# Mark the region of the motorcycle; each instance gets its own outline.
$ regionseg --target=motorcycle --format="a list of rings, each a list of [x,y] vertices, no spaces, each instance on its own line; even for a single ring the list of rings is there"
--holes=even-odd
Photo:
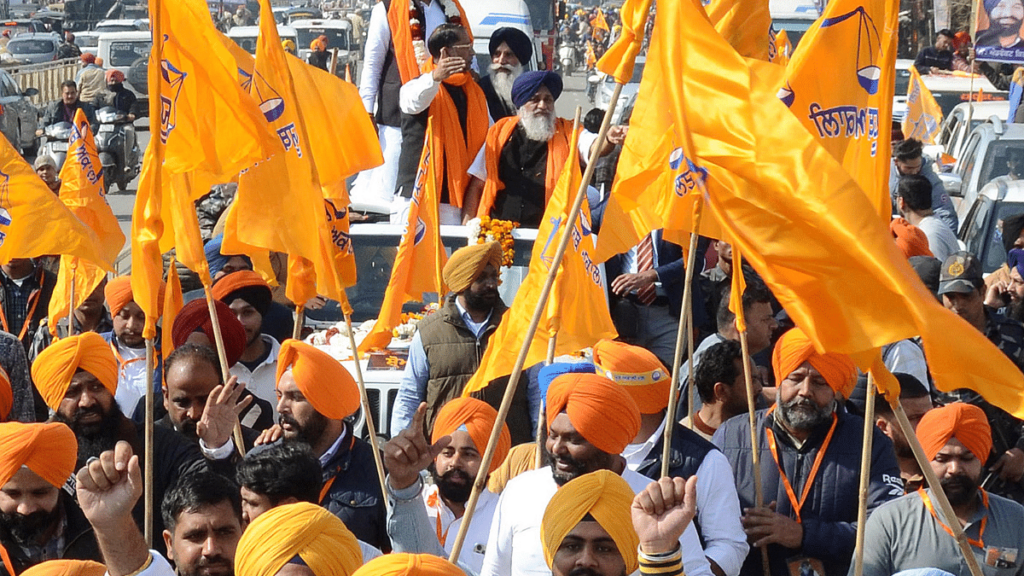
[[[47,155],[54,159],[59,172],[66,158],[73,126],[70,122],[59,122],[45,127],[43,133],[38,150],[37,155],[42,156]]]
[[[108,190],[115,183],[120,191],[126,190],[129,183],[140,173],[140,153],[134,126],[127,113],[118,110],[112,106],[105,106],[97,111],[96,118],[99,125],[95,139],[98,155],[102,165],[105,185]]]
[[[579,60],[577,48],[573,45],[568,43],[562,43],[558,50],[558,58],[563,76],[571,76],[572,72],[578,67]]]

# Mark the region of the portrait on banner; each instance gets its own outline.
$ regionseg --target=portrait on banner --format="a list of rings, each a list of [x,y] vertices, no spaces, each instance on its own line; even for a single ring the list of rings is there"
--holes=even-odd
[[[976,58],[982,60],[1012,63],[1024,63],[1024,41],[1021,36],[1024,19],[1024,0],[978,0],[976,29],[974,34]]]

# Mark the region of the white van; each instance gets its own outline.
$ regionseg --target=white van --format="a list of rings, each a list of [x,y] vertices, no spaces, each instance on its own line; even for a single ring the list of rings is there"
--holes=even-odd
[[[124,73],[126,78],[125,86],[134,92],[139,98],[140,102],[145,100],[148,88],[147,83],[147,64],[152,45],[151,33],[147,31],[132,31],[128,32],[111,32],[99,34],[96,56],[103,59],[105,70],[115,69]]]
[[[327,36],[328,51],[338,48],[338,73],[344,75],[345,64],[350,64],[350,70],[354,78],[356,77],[356,65],[360,55],[357,50],[352,50],[352,23],[346,19],[304,19],[300,20],[293,20],[289,26],[297,31],[297,41],[298,57],[306,62],[311,51],[310,44],[321,35]]]
[[[497,28],[508,27],[522,30],[534,43],[533,62],[523,63],[524,70],[537,70],[542,59],[541,46],[535,35],[528,6],[524,0],[489,0],[485,2],[463,2],[462,5],[466,13],[474,38],[474,47],[481,75],[486,75],[490,65],[489,42],[492,34]]]
[[[259,30],[259,26],[235,26],[228,31],[227,36],[247,52],[254,55],[255,54],[257,41]],[[277,25],[278,33],[282,41],[290,39],[298,45],[296,30],[289,26]]]

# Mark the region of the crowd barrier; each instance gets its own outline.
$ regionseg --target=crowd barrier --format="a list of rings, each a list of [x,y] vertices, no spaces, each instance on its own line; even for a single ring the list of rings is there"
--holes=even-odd
[[[29,88],[35,88],[40,92],[29,99],[36,106],[60,99],[60,85],[63,81],[74,78],[81,66],[79,58],[61,60],[36,64],[6,66],[2,68],[12,75],[22,90]]]

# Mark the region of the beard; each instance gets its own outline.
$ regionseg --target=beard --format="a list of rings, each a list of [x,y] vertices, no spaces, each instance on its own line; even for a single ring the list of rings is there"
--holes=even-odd
[[[318,442],[325,432],[329,421],[326,416],[319,413],[314,412],[307,423],[304,426],[291,416],[284,415],[280,415],[279,420],[280,423],[287,423],[295,429],[295,436],[290,438],[285,435],[285,441],[296,441],[303,442],[311,446]]]
[[[1010,318],[1019,322],[1024,322],[1024,299],[1017,300],[1011,300],[1007,307],[1007,314]]]
[[[509,66],[492,63],[490,67],[491,82],[495,92],[504,103],[511,108],[515,108],[513,103],[511,93],[513,83],[520,75],[523,71],[523,64],[517,64],[513,66]]]
[[[499,296],[497,289],[490,290],[486,290],[482,292],[475,292],[471,289],[467,289],[463,294],[466,306],[469,310],[483,312],[492,310],[497,303]]]
[[[89,458],[98,457],[102,452],[113,450],[119,438],[119,431],[122,421],[126,419],[114,402],[109,411],[104,413],[103,409],[97,405],[87,408],[77,408],[69,419],[58,412],[54,413],[53,420],[66,424],[75,434],[78,444],[78,467],[82,467]],[[90,414],[100,415],[100,422],[90,424],[82,423],[81,419]]]
[[[947,497],[951,505],[956,506],[967,504],[974,498],[978,490],[977,482],[973,479],[965,475],[954,475],[956,476],[947,477],[940,480],[940,485]]]
[[[233,574],[233,562],[222,556],[218,556],[208,557],[200,555],[196,562],[189,566],[184,566],[180,564],[176,564],[176,576],[202,576],[206,568],[217,568],[216,573],[220,573]]]
[[[0,523],[10,535],[16,543],[25,547],[38,546],[40,538],[60,520],[63,514],[63,509],[61,505],[61,499],[65,496],[60,496],[52,511],[39,511],[26,515],[17,513],[9,514],[0,512]]]
[[[440,494],[447,501],[463,504],[468,501],[472,490],[474,481],[467,472],[459,469],[452,469],[440,476],[433,475]]]
[[[990,29],[994,30],[1001,37],[1012,37],[1018,35],[1020,29],[1023,21],[1012,18],[1000,18],[991,22]]]
[[[779,407],[777,412],[780,420],[791,428],[799,430],[807,430],[812,429],[828,421],[835,409],[835,400],[822,408],[809,399],[797,397],[786,403],[782,403],[780,398],[777,402]]]
[[[572,569],[567,576],[603,576],[599,572],[588,567],[580,566]],[[621,576],[626,576],[626,572],[624,570]]]
[[[567,454],[563,456],[556,455],[545,449],[545,463],[551,467],[553,478],[558,486],[563,486],[570,481],[578,477],[593,471],[611,467],[595,461],[597,457],[588,461],[579,460],[574,458]],[[560,464],[569,468],[567,471],[559,470],[556,464]],[[600,453],[606,455],[606,453]]]
[[[520,125],[522,126],[529,140],[541,142],[546,142],[554,136],[555,132],[555,116],[553,112],[549,113],[545,112],[530,112],[525,110],[524,107],[520,107],[518,111]]]

